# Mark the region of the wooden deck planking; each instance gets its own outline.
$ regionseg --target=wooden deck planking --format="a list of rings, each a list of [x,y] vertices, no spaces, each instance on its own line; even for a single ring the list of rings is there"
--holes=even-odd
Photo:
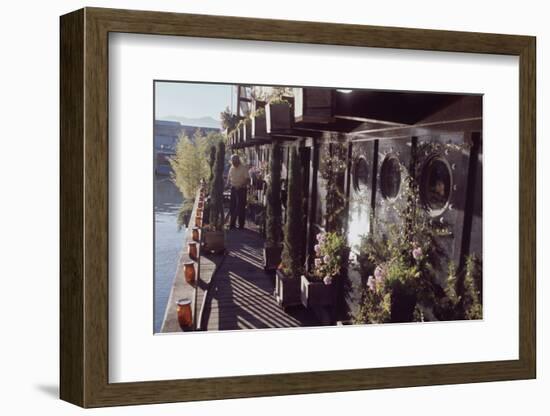
[[[277,304],[273,295],[274,285],[274,276],[265,272],[263,268],[263,241],[257,232],[245,228],[245,230],[229,230],[226,235],[226,245],[227,253],[212,279],[205,302],[203,321],[206,325],[206,330],[225,330],[267,328],[282,328],[311,326],[316,324],[304,309],[298,308],[285,312]]]

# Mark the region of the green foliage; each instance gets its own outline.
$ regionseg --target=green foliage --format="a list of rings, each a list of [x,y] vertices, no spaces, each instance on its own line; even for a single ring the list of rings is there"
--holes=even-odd
[[[481,262],[474,253],[466,258],[466,272],[464,282],[464,297],[462,306],[464,310],[465,319],[482,319],[482,269]]]
[[[435,266],[443,255],[436,238],[438,234],[438,226],[431,224],[425,210],[419,209],[420,203],[417,184],[411,177],[406,177],[404,195],[407,201],[399,214],[400,222],[388,225],[389,232],[387,236],[378,237],[370,236],[363,237],[359,248],[358,263],[361,275],[367,277],[367,287],[362,295],[363,300],[356,321],[367,323],[389,322],[392,318],[392,309],[404,299],[412,299],[416,301],[415,313],[411,310],[411,319],[423,319],[422,308],[433,306],[437,289]]]
[[[285,103],[290,104],[290,102],[285,98],[293,95],[292,89],[287,87],[272,87],[270,94],[266,95],[266,100],[271,104],[276,104]]]
[[[314,265],[312,272],[309,276],[315,279],[323,280],[325,284],[331,284],[332,280],[340,275],[342,269],[348,258],[348,249],[346,245],[346,240],[341,235],[334,232],[322,232],[317,234],[317,243],[314,247],[315,254]]]
[[[180,137],[176,146],[176,155],[169,160],[173,171],[173,181],[182,193],[185,198],[190,199],[194,198],[196,192],[200,184],[200,180],[208,174],[208,168],[204,159],[201,159],[201,146],[194,143],[186,136]]]
[[[184,135],[179,138],[176,147],[176,154],[169,161],[173,170],[172,179],[183,195],[187,199],[194,199],[202,178],[209,178],[209,170],[208,159],[211,146],[222,140],[221,134],[212,132],[205,136],[200,129],[197,129],[192,139]]]
[[[260,117],[265,115],[265,108],[263,107],[261,107],[257,109],[252,116],[255,117]]]
[[[424,320],[424,310],[431,309],[437,319],[443,320],[462,319],[480,319],[482,314],[481,295],[481,267],[478,259],[474,255],[467,257],[465,270],[462,277],[452,262],[448,264],[448,276],[446,289],[442,289],[436,278],[436,270],[441,269],[441,263],[445,256],[438,242],[438,236],[446,234],[446,229],[441,224],[432,222],[426,212],[421,207],[417,184],[410,176],[405,179],[404,196],[406,203],[399,213],[399,222],[387,225],[389,232],[387,236],[364,236],[359,247],[358,266],[360,273],[367,280],[359,312],[355,318],[357,323],[380,323],[392,321],[395,310],[411,299],[415,304],[411,310],[410,319],[416,321]]]
[[[293,146],[290,150],[288,192],[287,203],[287,212],[284,233],[284,242],[282,254],[282,261],[283,273],[288,276],[299,277],[304,271],[304,257],[302,240],[303,236],[303,193],[301,160],[298,148]]]
[[[210,186],[209,199],[210,197],[209,211],[209,226],[211,230],[218,231],[222,231],[224,224],[223,192],[224,188],[224,181],[223,177],[225,164],[225,145],[223,141],[218,141],[216,148],[216,152],[214,166],[214,174]]]
[[[363,300],[359,306],[359,310],[353,320],[355,324],[363,324],[368,323],[373,324],[377,324],[390,322],[391,318],[391,293],[388,291],[383,291],[365,290],[362,296]]]
[[[290,107],[291,105],[290,101],[282,97],[276,97],[272,99],[271,99],[269,103],[270,104],[288,104]]]
[[[222,112],[220,114],[221,123],[223,128],[229,130],[227,131],[232,131],[236,128],[238,123],[239,123],[239,117],[235,114],[233,114],[229,108],[230,107],[226,107],[226,109]]]
[[[282,155],[280,145],[276,142],[272,144],[271,155],[269,170],[269,179],[267,191],[266,222],[266,241],[269,246],[274,246],[280,243],[282,239],[282,218],[281,195],[281,173]]]
[[[344,144],[338,143],[333,143],[328,154],[323,155],[320,172],[321,176],[326,182],[326,213],[325,218],[327,230],[343,232],[345,210],[347,203],[347,199],[344,192],[345,174],[347,167],[347,148]]]
[[[184,200],[178,211],[177,218],[178,230],[180,230],[188,225],[189,218],[192,213],[194,202],[193,200]]]
[[[481,263],[475,254],[471,254],[466,259],[466,264],[463,276],[458,272],[453,263],[449,264],[447,283],[445,290],[445,296],[442,300],[436,311],[439,317],[443,319],[450,320],[466,319],[470,320],[475,319],[482,319],[481,279],[482,273]]]
[[[209,158],[208,162],[210,171],[209,181],[207,182],[211,183],[213,179],[214,175],[214,166],[216,155],[216,148],[213,144],[210,148]]]

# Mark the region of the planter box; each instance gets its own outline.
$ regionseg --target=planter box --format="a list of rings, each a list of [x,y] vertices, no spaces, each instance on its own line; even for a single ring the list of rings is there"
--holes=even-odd
[[[264,114],[252,118],[251,127],[251,137],[256,140],[261,139],[269,139],[266,126],[266,117],[265,112]]]
[[[278,303],[283,309],[293,306],[301,306],[300,291],[300,278],[291,276],[293,277],[286,276],[279,270],[277,270],[275,278],[275,296]]]
[[[291,129],[292,125],[292,118],[290,104],[288,103],[278,103],[274,104],[268,104],[266,107],[266,129],[267,133],[275,133],[287,131]]]
[[[414,311],[417,301],[417,297],[415,293],[412,293],[401,287],[395,287],[392,293],[391,306],[391,313],[390,322],[395,323],[412,322],[414,319]]]
[[[296,123],[330,123],[335,121],[333,116],[334,90],[323,88],[294,88],[294,115]]]
[[[278,244],[280,245],[272,246],[264,245],[263,255],[264,259],[264,270],[269,271],[275,271],[281,262],[282,244]]]
[[[224,231],[219,231],[203,230],[203,247],[205,251],[212,253],[220,253],[225,250],[224,237]]]
[[[334,283],[329,285],[324,284],[322,281],[310,281],[307,277],[302,275],[301,278],[301,285],[300,290],[301,302],[304,307],[308,308],[316,306],[330,306],[334,305],[336,291]]]

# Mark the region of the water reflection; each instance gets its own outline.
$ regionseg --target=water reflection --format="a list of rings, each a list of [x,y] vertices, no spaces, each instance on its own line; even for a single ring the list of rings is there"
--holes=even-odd
[[[155,224],[155,248],[154,301],[154,332],[159,332],[161,327],[173,280],[176,270],[183,239],[185,229],[178,231],[177,218],[177,214],[183,200],[181,194],[177,188],[168,177],[159,176],[155,178],[154,210]]]
[[[183,200],[181,193],[169,177],[163,176],[155,176],[155,213],[169,213],[177,212]]]

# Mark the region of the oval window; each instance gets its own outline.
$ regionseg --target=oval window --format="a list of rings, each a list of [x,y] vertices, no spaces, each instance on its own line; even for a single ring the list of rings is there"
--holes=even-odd
[[[388,199],[392,199],[397,197],[400,188],[401,180],[401,166],[399,160],[394,156],[387,156],[383,162],[381,168],[381,191],[384,198]]]
[[[368,163],[364,157],[360,157],[357,161],[355,165],[354,172],[354,187],[357,192],[363,189],[368,186],[368,179],[369,175],[368,168]]]
[[[421,181],[421,195],[424,203],[433,213],[438,214],[447,206],[449,200],[451,187],[452,186],[451,171],[448,163],[442,157],[433,157],[423,166]]]

